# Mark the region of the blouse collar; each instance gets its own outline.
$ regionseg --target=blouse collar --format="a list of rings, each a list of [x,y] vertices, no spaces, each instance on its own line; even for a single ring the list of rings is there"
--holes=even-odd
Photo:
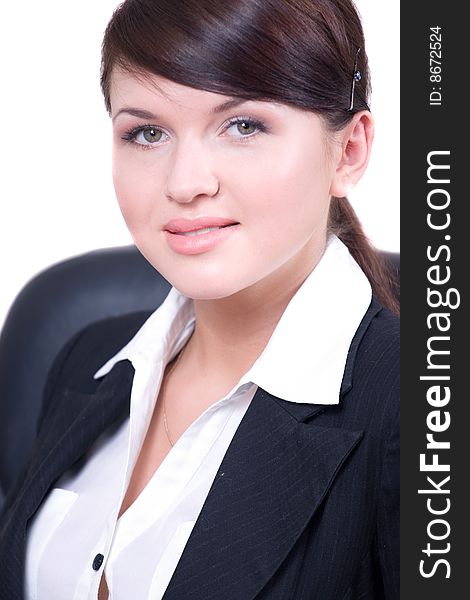
[[[289,302],[263,352],[236,387],[252,382],[271,394],[281,399],[298,403],[321,404],[338,404],[342,380],[350,345],[360,323],[370,304],[372,295],[370,283],[343,243],[333,234],[328,240],[323,256]],[[193,331],[195,320],[193,302],[173,287],[162,305],[151,315],[132,339],[95,374],[96,379],[108,373],[118,361],[129,359],[136,369],[144,364],[153,369],[161,361],[168,362],[184,345]]]

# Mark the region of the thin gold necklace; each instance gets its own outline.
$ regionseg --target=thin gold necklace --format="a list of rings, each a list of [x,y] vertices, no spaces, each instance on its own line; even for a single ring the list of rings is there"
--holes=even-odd
[[[181,350],[168,371],[164,377],[162,384],[162,388],[161,393],[162,393],[163,411],[163,418],[166,435],[171,447],[173,447],[174,443],[171,438],[168,425],[166,410],[166,384],[170,375],[176,367],[180,360],[187,346],[184,346],[182,350]]]

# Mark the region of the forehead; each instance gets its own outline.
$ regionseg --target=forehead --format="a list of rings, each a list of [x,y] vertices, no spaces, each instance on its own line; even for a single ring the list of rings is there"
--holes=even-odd
[[[114,119],[118,113],[130,107],[145,112],[157,114],[174,114],[180,119],[193,119],[200,117],[210,117],[242,107],[261,109],[269,117],[277,118],[288,117],[295,122],[316,122],[317,126],[321,127],[321,119],[312,112],[301,109],[277,102],[264,100],[247,100],[213,92],[192,88],[149,73],[138,74],[117,69],[111,74],[110,83],[111,114]]]
[[[110,80],[110,93],[111,105],[113,114],[121,105],[131,103],[153,103],[157,102],[161,105],[167,105],[174,108],[188,109],[200,104],[211,105],[228,98],[211,92],[199,90],[173,82],[156,75],[148,73],[134,73],[117,69],[112,72]]]

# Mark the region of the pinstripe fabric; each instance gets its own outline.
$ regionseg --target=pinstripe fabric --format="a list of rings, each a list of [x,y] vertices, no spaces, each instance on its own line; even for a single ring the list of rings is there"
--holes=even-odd
[[[357,332],[350,349],[342,385],[342,399],[339,405],[328,406],[295,404],[277,398],[260,389],[255,396],[223,460],[208,497],[163,599],[168,600],[373,600],[398,599],[398,321],[373,301]],[[146,316],[140,315],[110,320],[91,327],[71,343],[55,366],[41,420],[41,428],[31,462],[7,501],[1,522],[0,545],[0,600],[21,600],[26,525],[56,478],[80,458],[104,429],[127,415],[133,370],[127,361],[120,362],[100,382],[92,382],[93,370],[132,336]]]

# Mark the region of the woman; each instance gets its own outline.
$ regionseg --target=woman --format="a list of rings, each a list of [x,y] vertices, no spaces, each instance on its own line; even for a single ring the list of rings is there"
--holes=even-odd
[[[366,169],[373,137],[373,124],[367,103],[369,85],[366,53],[359,19],[349,0],[128,0],[114,13],[103,42],[102,89],[113,124],[113,176],[119,205],[138,248],[174,287],[163,304],[153,315],[130,315],[95,324],[74,338],[59,355],[49,377],[35,446],[28,468],[7,501],[0,537],[0,598],[75,599],[238,599],[398,599],[398,325],[392,288],[346,197]]]

